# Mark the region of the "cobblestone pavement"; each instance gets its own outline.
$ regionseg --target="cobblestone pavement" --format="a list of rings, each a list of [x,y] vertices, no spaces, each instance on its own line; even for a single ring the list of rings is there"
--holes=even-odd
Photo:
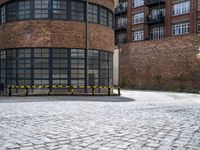
[[[123,96],[128,98],[121,98],[122,101],[113,102],[114,99],[120,99],[115,97],[97,97],[93,98],[89,97],[44,97],[12,98],[0,97],[0,150],[8,149],[29,150],[35,149],[40,150],[46,149],[51,150],[57,149],[66,150],[91,150],[95,149],[104,150],[120,150],[124,149],[131,150],[200,150],[200,95],[187,94],[183,93],[158,92],[146,91],[122,91]],[[124,99],[127,102],[122,102]],[[91,101],[86,101],[88,99]]]

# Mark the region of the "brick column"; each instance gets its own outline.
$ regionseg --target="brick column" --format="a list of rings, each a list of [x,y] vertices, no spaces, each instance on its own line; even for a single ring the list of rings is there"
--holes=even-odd
[[[172,20],[172,0],[166,0],[165,3],[166,14],[165,21],[165,36],[167,37],[171,36],[172,32],[171,34],[172,28],[171,30]]]

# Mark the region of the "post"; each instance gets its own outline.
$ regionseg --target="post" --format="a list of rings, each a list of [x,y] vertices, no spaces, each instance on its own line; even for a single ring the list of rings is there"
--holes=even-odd
[[[48,90],[48,94],[49,96],[51,92],[50,87],[49,85]]]
[[[85,6],[86,10],[86,14],[85,18],[86,22],[85,27],[85,44],[86,48],[85,57],[85,91],[87,94],[88,90],[87,88],[88,84],[88,51],[89,47],[88,32],[88,7],[89,3],[88,0],[86,0],[86,8]]]
[[[121,90],[119,86],[118,89],[118,96],[121,96],[121,91],[119,90]]]
[[[9,91],[9,96],[12,96],[12,87],[10,86],[8,87]]]
[[[111,96],[111,89],[112,88],[108,87],[108,96]]]
[[[26,85],[25,88],[25,96],[28,96],[28,89]]]
[[[72,85],[71,87],[71,94],[73,97],[74,93],[74,89]]]
[[[92,85],[92,96],[95,96],[95,89]]]

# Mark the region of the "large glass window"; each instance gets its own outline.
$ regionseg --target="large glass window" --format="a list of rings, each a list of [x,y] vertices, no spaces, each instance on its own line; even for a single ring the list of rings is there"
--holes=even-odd
[[[173,35],[177,35],[188,34],[189,32],[189,22],[185,22],[187,23],[183,23],[173,24],[172,27],[172,33]]]
[[[131,34],[133,34],[132,37],[134,41],[144,40],[144,30],[143,29],[141,30],[132,31],[134,32]]]
[[[37,86],[46,85],[68,85],[81,86],[85,86],[86,76],[85,68],[86,63],[85,50],[83,49],[64,49],[54,48],[50,49],[42,48],[28,48],[26,49],[12,49],[4,50],[0,51],[0,80],[5,86],[12,85],[14,86],[18,85],[23,86],[23,85],[28,86],[33,85]],[[87,85],[91,86],[96,85],[105,86],[112,85],[113,71],[113,54],[109,52],[105,51],[92,50],[88,50],[88,68],[87,77],[88,81]]]
[[[103,8],[100,8],[100,24],[107,26],[108,19],[107,21],[108,18],[107,17],[107,9]]]
[[[164,27],[162,26],[160,27],[152,27],[150,30],[150,38],[153,39],[160,39],[164,37]]]
[[[85,10],[85,7],[84,2],[74,1],[72,1],[72,2],[71,6],[72,4],[71,11],[71,19],[74,20],[84,21],[85,19],[85,12],[84,14]]]
[[[49,49],[34,49],[34,84],[37,85],[48,85],[49,83]]]
[[[34,0],[34,14],[35,18],[48,18],[48,10],[49,0]]]
[[[111,28],[113,28],[113,16],[112,12],[108,12],[108,26]]]
[[[19,49],[17,50],[18,62],[18,85],[31,85],[31,49]]]
[[[145,5],[144,4],[144,0],[132,0],[133,6],[133,7],[137,7]]]
[[[200,32],[200,20],[198,20],[197,23],[197,31]]]
[[[93,4],[89,4],[88,7],[88,20],[89,22],[98,23],[98,6]]]
[[[198,0],[198,10],[200,10],[200,0]]]
[[[0,24],[3,23],[11,21],[19,20],[32,19],[60,19],[67,20],[69,19],[77,21],[86,21],[86,2],[84,1],[79,1],[73,0],[69,2],[68,0],[16,0],[8,3],[3,4],[0,8]],[[113,12],[107,8],[101,6],[96,4],[89,3],[88,8],[88,21],[94,23],[98,23],[106,26],[110,28],[113,28]],[[126,4],[128,3],[123,3]]]
[[[85,85],[85,50],[79,49],[71,49],[71,85],[79,86],[84,85]]]
[[[100,54],[100,84],[101,86],[105,86],[109,84],[109,53],[107,52],[101,51]]]
[[[7,14],[6,19],[7,21],[11,21],[16,20],[16,7],[17,7],[16,3],[12,2],[10,3],[8,3],[7,6],[6,11],[7,9]]]
[[[67,17],[67,1],[65,0],[53,0],[53,18],[64,19],[68,18]]]
[[[184,2],[173,4],[173,14],[174,16],[177,15],[185,14],[190,12],[190,1],[184,1]]]
[[[52,84],[55,85],[68,85],[68,49],[52,49],[52,80],[53,80]]]
[[[134,14],[132,17],[132,23],[135,24],[144,23],[144,12],[142,12],[140,13]]]
[[[18,7],[19,11],[18,9],[19,16],[18,14],[19,19],[29,19],[31,16],[30,17],[31,13],[30,15],[31,8],[31,4],[30,0],[22,0],[18,1],[19,3],[19,9]]]
[[[89,61],[88,65],[89,63],[88,70],[88,83],[89,81],[88,85],[91,86],[99,85],[99,51],[93,50],[89,50],[88,55]]]
[[[6,16],[6,12],[5,5],[1,7],[1,23],[5,23]]]

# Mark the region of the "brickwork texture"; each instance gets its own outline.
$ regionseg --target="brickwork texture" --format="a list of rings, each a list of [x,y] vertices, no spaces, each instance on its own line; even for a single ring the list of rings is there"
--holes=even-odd
[[[194,35],[190,35],[170,37],[160,40],[150,41],[145,41],[129,43],[123,46],[122,51],[120,55],[120,83],[123,87],[141,89],[151,89],[174,90],[191,90],[200,89],[200,41],[200,35]]]

